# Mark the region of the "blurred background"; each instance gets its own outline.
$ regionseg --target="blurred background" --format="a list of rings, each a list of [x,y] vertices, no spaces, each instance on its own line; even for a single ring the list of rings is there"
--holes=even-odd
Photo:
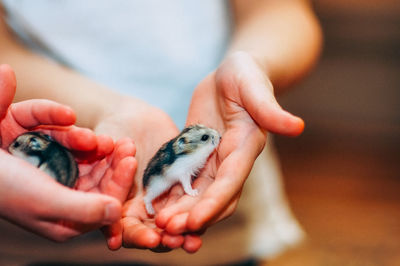
[[[304,118],[306,122],[306,131],[299,138],[275,137],[277,149],[281,160],[286,192],[293,210],[308,236],[306,243],[262,264],[269,266],[339,266],[400,265],[400,0],[314,0],[314,6],[324,32],[325,45],[320,61],[308,78],[279,99],[284,108]],[[2,254],[8,254],[15,261],[19,260],[20,254],[12,248],[19,238],[26,238],[26,232],[15,233],[12,229],[1,233],[8,245],[1,248]],[[101,254],[92,254],[89,238],[76,246],[77,254],[101,257]],[[35,254],[44,251],[32,249],[30,253]],[[56,258],[58,254],[47,254],[51,258]],[[74,246],[73,242],[63,248]]]
[[[267,265],[400,265],[400,0],[316,0],[314,6],[324,31],[325,45],[321,60],[309,77],[296,88],[280,98],[282,105],[292,112],[304,118],[306,122],[306,130],[301,137],[293,139],[276,137],[276,142],[284,173],[286,190],[294,212],[310,237],[305,244],[271,261]]]

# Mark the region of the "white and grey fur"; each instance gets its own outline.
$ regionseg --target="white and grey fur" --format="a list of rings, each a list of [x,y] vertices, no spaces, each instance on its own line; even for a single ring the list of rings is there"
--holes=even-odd
[[[8,149],[11,154],[24,160],[39,168],[52,177],[57,181],[62,184],[69,187],[73,187],[79,175],[78,166],[71,152],[47,135],[39,132],[27,132],[17,137],[10,145]]]
[[[215,150],[219,143],[221,138],[219,133],[215,130],[201,125],[193,125],[185,128],[178,136],[164,144],[157,152],[148,164],[143,176],[143,186],[146,190],[146,194],[144,197],[144,201],[147,212],[151,215],[155,214],[152,204],[152,201],[162,194],[170,189],[175,183],[181,183],[185,193],[191,196],[196,196],[199,192],[191,187],[191,183],[192,177],[196,175],[204,166],[211,153]]]

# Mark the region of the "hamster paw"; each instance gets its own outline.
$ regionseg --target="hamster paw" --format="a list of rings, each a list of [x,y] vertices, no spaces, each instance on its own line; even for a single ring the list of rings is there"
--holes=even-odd
[[[149,203],[145,203],[145,207],[148,214],[152,216],[155,215],[155,211],[153,207],[151,202]]]
[[[193,190],[185,191],[187,195],[188,194],[190,196],[194,197],[198,195],[199,195],[199,193],[197,189],[191,189]]]

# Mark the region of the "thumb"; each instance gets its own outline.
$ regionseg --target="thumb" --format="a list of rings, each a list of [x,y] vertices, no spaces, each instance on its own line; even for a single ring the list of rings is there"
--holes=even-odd
[[[64,220],[86,224],[111,224],[120,219],[122,208],[121,203],[115,198],[105,195],[95,193],[72,190],[57,183],[53,184],[59,188],[52,191],[56,192],[55,195],[51,196],[51,201],[46,208],[48,209],[46,214],[47,218]]]
[[[6,114],[8,108],[11,104],[15,94],[16,86],[16,80],[15,75],[13,71],[10,66],[6,65],[0,65],[0,120],[4,118]]]
[[[69,188],[58,183],[44,172],[19,158],[13,157],[0,148],[0,168],[2,171],[0,177],[0,206],[6,209],[9,215],[17,217],[22,212],[28,213],[42,220],[63,220],[85,224],[111,224],[116,221],[121,217],[122,207],[120,202],[113,197],[101,194],[78,191]]]
[[[281,108],[276,99],[273,92],[272,84],[270,83],[265,84],[259,83],[252,86],[241,91],[241,97],[245,108],[256,123],[265,130],[275,133],[290,136],[296,136],[302,133],[304,129],[304,121],[300,118],[289,113]]]

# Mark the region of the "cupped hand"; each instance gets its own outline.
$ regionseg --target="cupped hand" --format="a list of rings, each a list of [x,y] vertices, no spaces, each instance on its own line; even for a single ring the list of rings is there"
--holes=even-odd
[[[264,70],[253,57],[243,52],[237,52],[227,57],[217,70],[206,77],[198,86],[193,95],[186,124],[200,123],[218,130],[222,136],[222,140],[216,152],[209,160],[206,166],[195,181],[194,186],[201,193],[196,197],[191,197],[183,193],[182,189],[176,188],[173,192],[177,197],[181,196],[177,202],[162,210],[157,217],[157,225],[171,234],[181,234],[185,232],[195,232],[202,229],[231,215],[236,208],[244,182],[249,174],[255,160],[265,145],[267,131],[290,136],[297,136],[303,131],[304,123],[301,119],[292,115],[281,108],[275,99],[273,87]]]
[[[168,141],[179,133],[177,128],[167,114],[160,110],[150,106],[140,101],[132,99],[121,102],[118,109],[111,115],[106,117],[100,122],[96,128],[96,132],[109,134],[117,139],[127,135],[136,141],[137,149],[136,158],[138,162],[138,169],[135,176],[135,183],[128,201],[123,205],[123,217],[120,224],[115,224],[106,231],[107,240],[109,248],[113,250],[120,248],[122,246],[130,248],[150,249],[156,252],[164,252],[176,248],[181,247],[189,252],[194,252],[202,245],[199,236],[187,234],[183,235],[171,235],[158,228],[155,224],[155,220],[153,216],[149,216],[145,209],[143,199],[142,178],[144,170],[149,160],[164,143]],[[165,195],[153,201],[156,212],[164,207],[174,203],[178,199],[169,195]]]
[[[0,149],[0,167],[2,170],[0,176],[0,217],[4,218],[28,230],[45,237],[60,242],[79,235],[84,232],[80,229],[87,226],[94,227],[98,227],[116,222],[120,219],[121,211],[121,205],[119,201],[112,197],[95,193],[87,193],[80,191],[73,190],[58,183],[39,169],[22,160],[11,155]]]
[[[9,160],[10,166],[0,177],[3,188],[12,188],[3,192],[0,201],[0,215],[30,230],[54,240],[62,241],[88,231],[119,220],[121,213],[121,203],[126,199],[131,187],[136,166],[136,162],[134,158],[135,147],[132,141],[128,139],[121,140],[114,146],[113,140],[106,136],[97,136],[90,130],[71,126],[75,121],[75,114],[70,108],[54,102],[45,100],[32,100],[11,104],[15,91],[16,82],[12,68],[3,64],[0,68],[0,137],[1,148],[6,150],[11,142],[19,135],[30,130],[39,130],[49,135],[73,152],[76,157],[80,171],[79,179],[76,189],[95,193],[84,193],[67,188],[57,183],[51,178],[25,162],[0,150],[6,165]],[[15,175],[15,180],[10,179],[9,173]],[[22,197],[18,200],[14,199],[18,194]],[[24,187],[24,179],[28,185]]]
[[[80,175],[77,183],[75,187],[78,191],[92,192],[110,196],[116,199],[122,204],[125,202],[132,187],[137,166],[137,162],[135,158],[136,148],[133,142],[130,138],[122,138],[116,142],[113,152],[105,157],[104,159],[86,162],[78,162]],[[113,236],[111,242],[116,241],[120,241],[121,235],[113,235],[111,229],[114,228],[121,228],[120,219],[111,226],[102,228],[103,232],[110,237]],[[92,230],[97,226],[78,225],[74,226],[83,232]]]

